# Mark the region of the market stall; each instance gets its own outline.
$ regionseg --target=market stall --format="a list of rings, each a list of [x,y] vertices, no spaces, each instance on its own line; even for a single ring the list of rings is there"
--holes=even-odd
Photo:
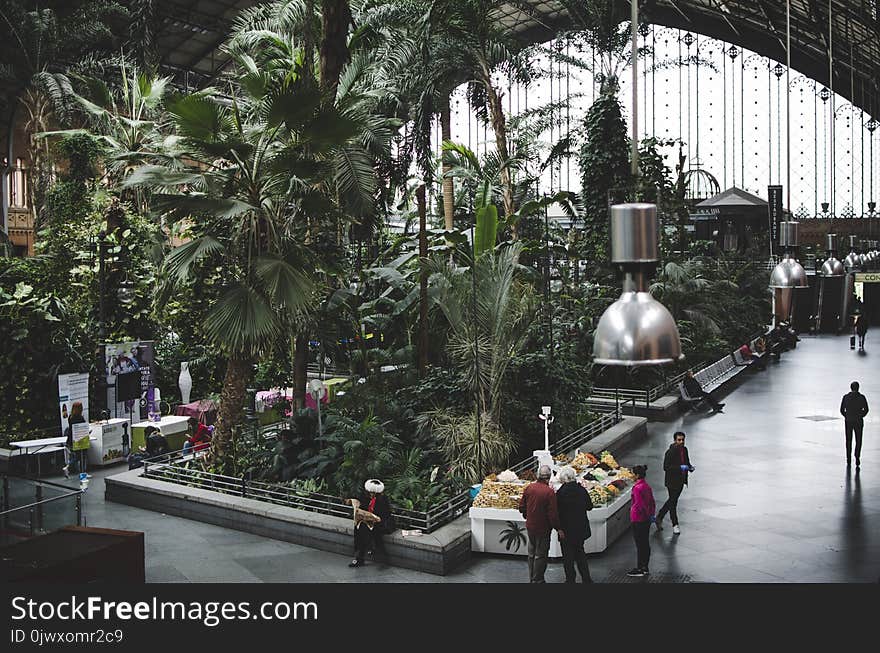
[[[629,528],[630,489],[635,477],[629,469],[620,467],[608,451],[603,451],[599,459],[588,453],[579,453],[573,458],[565,456],[555,458],[558,465],[569,464],[578,472],[578,480],[589,492],[595,508],[587,513],[592,534],[585,544],[585,551],[590,554],[603,551]],[[485,479],[469,512],[471,527],[473,551],[527,556],[528,542],[524,518],[518,509],[520,499],[525,488],[534,478],[533,472],[526,472],[521,479],[508,470],[497,475],[491,475]],[[550,558],[561,558],[561,551],[555,530],[551,536]]]

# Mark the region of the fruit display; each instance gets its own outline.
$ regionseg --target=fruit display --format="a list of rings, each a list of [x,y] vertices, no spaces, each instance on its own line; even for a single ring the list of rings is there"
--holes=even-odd
[[[613,469],[618,469],[619,465],[614,458],[608,450],[601,452],[600,457],[600,462],[604,463]]]
[[[518,509],[522,493],[529,482],[509,482],[491,481],[485,480],[473,503],[473,507],[483,507],[505,509]]]
[[[619,467],[617,471],[617,477],[623,480],[630,481],[635,480],[635,476],[629,468],[623,467]]]
[[[569,464],[578,472],[595,465],[599,461],[592,454],[585,452],[579,452]]]
[[[619,465],[608,450],[602,452],[599,458],[590,453],[580,452],[573,458],[561,454],[553,458],[557,465],[569,464],[580,476],[578,482],[588,491],[595,507],[602,507],[614,501],[617,497],[622,496],[636,478],[630,469]],[[504,509],[518,509],[524,489],[535,480],[534,470],[528,469],[519,476],[509,469],[496,474],[486,476],[479,492],[474,499],[473,507]]]
[[[589,490],[589,495],[595,507],[601,506],[613,500],[614,496],[611,491],[604,486],[599,485]]]

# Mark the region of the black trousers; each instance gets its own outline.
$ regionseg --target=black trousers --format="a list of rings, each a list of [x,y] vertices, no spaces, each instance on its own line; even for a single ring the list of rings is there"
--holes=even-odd
[[[370,529],[366,524],[362,523],[356,527],[354,535],[355,541],[356,559],[363,562],[365,556],[368,551],[372,551],[378,555],[385,555],[383,537],[383,533],[380,526]]]
[[[576,583],[576,578],[575,565],[579,572],[584,583],[591,583],[592,581],[584,548],[584,540],[570,540],[567,538],[560,542],[566,581],[568,583]]]
[[[669,512],[673,526],[678,524],[677,507],[678,500],[684,489],[684,485],[679,486],[667,486],[668,493],[669,495],[667,500],[661,508],[656,517],[657,522],[660,522],[665,516]]]
[[[713,409],[717,409],[719,405],[716,399],[713,398],[710,393],[709,393],[701,389],[699,396],[709,403]]]
[[[856,444],[855,453],[856,464],[858,465],[860,461],[860,455],[862,444],[863,428],[864,426],[862,421],[856,422],[845,421],[846,445],[846,455],[848,465],[851,461],[853,433],[855,436],[855,440]]]
[[[647,570],[649,565],[650,553],[649,535],[651,522],[646,520],[645,522],[632,522],[632,532],[636,547],[637,553],[637,568]]]

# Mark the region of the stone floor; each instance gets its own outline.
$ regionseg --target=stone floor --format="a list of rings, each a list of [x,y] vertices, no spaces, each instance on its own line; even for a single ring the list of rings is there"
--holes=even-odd
[[[691,412],[670,423],[650,423],[648,442],[620,457],[623,464],[648,463],[648,476],[659,506],[667,496],[662,483],[662,456],[676,430],[684,430],[695,471],[678,505],[682,534],[673,536],[668,519],[663,533],[652,530],[651,582],[877,582],[880,577],[880,370],[876,361],[880,354],[850,352],[847,337],[803,337],[797,348],[763,371],[754,371],[723,398],[727,405],[723,413]],[[119,467],[95,472],[85,505],[88,525],[145,531],[148,580],[155,582],[519,582],[526,580],[525,559],[475,554],[470,563],[446,578],[375,564],[349,570],[347,557],[103,501],[103,477],[117,472]],[[837,408],[851,380],[859,380],[873,410],[867,419],[861,472],[846,470],[842,421]],[[625,577],[625,571],[635,564],[634,544],[626,535],[603,553],[589,556],[594,579],[609,582],[646,582]],[[547,571],[547,582],[562,582],[562,564],[553,563]]]

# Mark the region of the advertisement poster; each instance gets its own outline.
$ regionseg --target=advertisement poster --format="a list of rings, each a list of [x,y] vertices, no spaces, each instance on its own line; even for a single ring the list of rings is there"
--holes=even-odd
[[[90,445],[90,438],[91,428],[89,423],[73,424],[72,429],[73,451],[81,451],[89,449]]]
[[[75,373],[71,374],[58,374],[59,412],[62,435],[68,425],[68,420],[74,409],[73,404],[78,401],[82,408],[82,415],[85,422],[89,422],[89,373]]]
[[[124,343],[106,344],[104,348],[107,388],[107,403],[113,417],[129,419],[136,422],[147,418],[146,401],[141,401],[153,385],[155,376],[154,357],[154,341],[134,341]],[[132,392],[129,374],[137,374],[136,387]]]
[[[124,436],[123,424],[127,425],[124,419],[113,419],[109,421],[93,425],[93,434],[97,438],[90,446],[88,460],[90,465],[96,465],[101,466],[124,461],[128,452],[128,438]]]

